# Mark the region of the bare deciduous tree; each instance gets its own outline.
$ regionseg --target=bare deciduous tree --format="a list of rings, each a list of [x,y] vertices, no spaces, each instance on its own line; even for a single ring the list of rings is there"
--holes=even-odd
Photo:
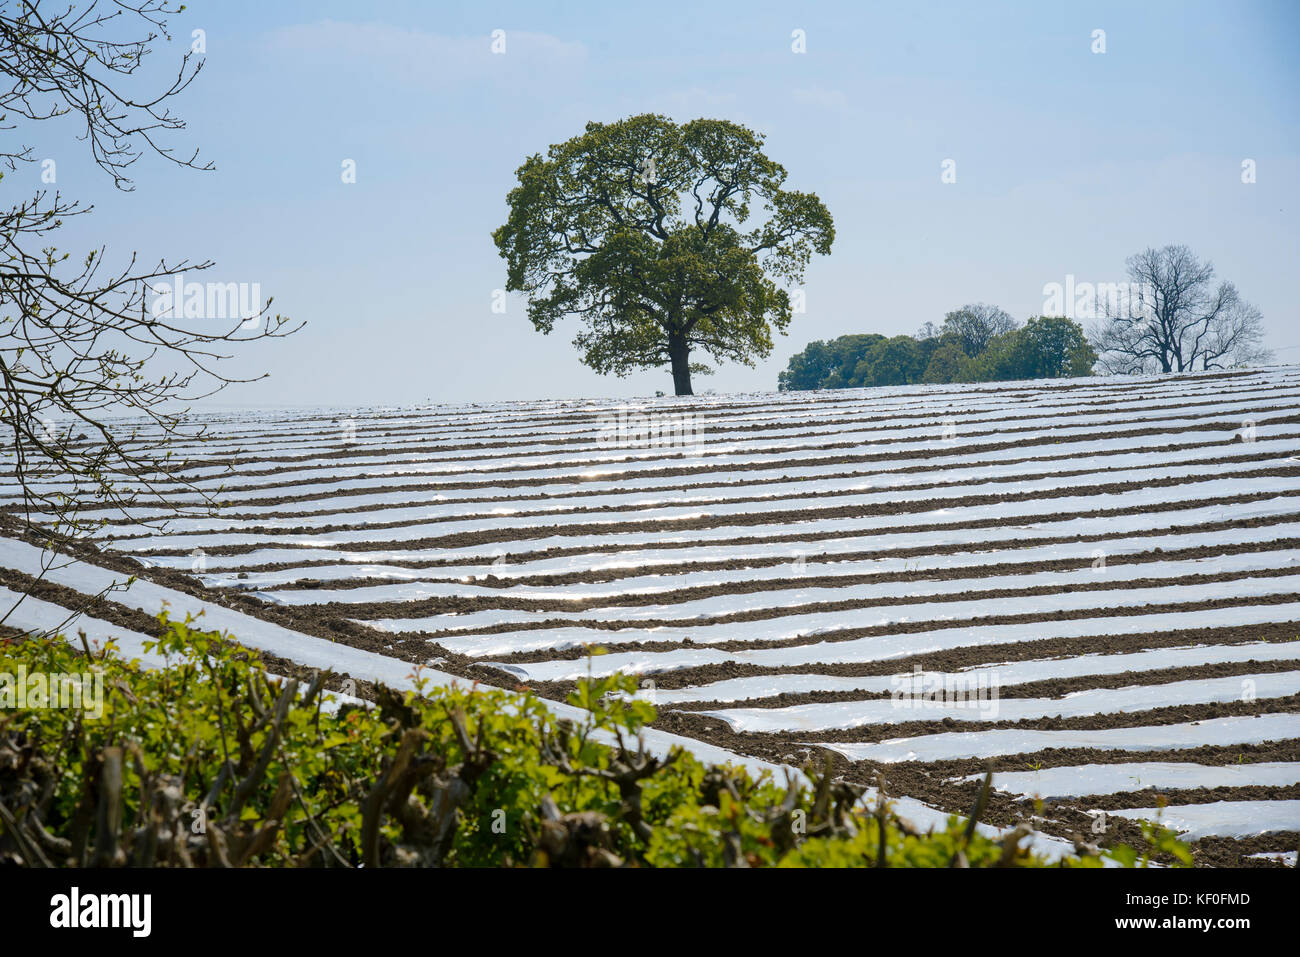
[[[76,257],[55,249],[52,237],[69,217],[86,215],[92,208],[43,189],[0,203],[0,389],[4,399],[0,425],[5,477],[21,493],[2,507],[27,528],[75,534],[92,527],[83,517],[87,509],[130,512],[146,501],[155,514],[178,511],[178,492],[206,507],[212,502],[202,489],[182,478],[168,449],[178,437],[196,438],[202,430],[187,423],[184,403],[213,393],[235,381],[215,368],[229,344],[291,333],[287,318],[268,315],[269,301],[254,304],[255,314],[195,322],[150,310],[147,295],[155,283],[182,270],[206,270],[212,263],[162,260],[143,267],[134,252],[111,266],[103,246]],[[0,0],[0,131],[23,137],[48,121],[73,124],[96,164],[124,191],[132,190],[131,167],[146,152],[197,171],[213,168],[193,154],[177,155],[163,140],[185,127],[169,110],[169,101],[191,83],[203,64],[186,53],[174,78],[157,95],[139,98],[140,68],[159,39],[168,37],[167,18],[181,10],[164,0],[117,0],[51,5],[35,0]],[[0,146],[0,177],[35,161],[34,147],[7,138]]]
[[[1107,373],[1127,374],[1221,369],[1266,362],[1272,354],[1262,346],[1263,328],[1261,311],[1241,298],[1231,282],[1214,283],[1214,264],[1200,261],[1188,247],[1170,245],[1159,249],[1149,248],[1125,261],[1131,284],[1143,291],[1137,305],[1117,312],[1108,307],[1104,319],[1091,330],[1090,340],[1100,357],[1100,368]]]
[[[983,352],[993,338],[1018,328],[1016,320],[999,307],[982,303],[966,304],[958,310],[947,313],[943,324],[937,334],[955,336],[967,356],[974,357]]]

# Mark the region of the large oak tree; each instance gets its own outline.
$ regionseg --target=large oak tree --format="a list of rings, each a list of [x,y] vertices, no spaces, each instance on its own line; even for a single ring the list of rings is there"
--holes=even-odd
[[[576,315],[584,324],[574,341],[585,364],[602,374],[625,376],[634,370],[670,366],[677,395],[692,394],[691,375],[709,368],[690,359],[695,352],[750,365],[772,351],[772,329],[786,330],[793,310],[786,287],[800,284],[812,253],[829,254],[834,235],[832,216],[815,194],[783,189],[787,170],[764,155],[762,136],[725,120],[699,119],[679,125],[660,115],[644,114],[613,123],[589,123],[583,134],[529,158],[517,171],[518,185],[508,194],[509,218],[492,236],[508,267],[507,289],[527,294],[530,322],[545,335],[563,318]]]

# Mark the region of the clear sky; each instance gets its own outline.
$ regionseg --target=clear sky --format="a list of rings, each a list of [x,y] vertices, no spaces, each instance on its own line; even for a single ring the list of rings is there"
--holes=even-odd
[[[58,131],[34,130],[37,154],[58,157],[58,187],[97,206],[92,216],[69,224],[57,242],[76,256],[103,242],[115,253],[216,260],[202,280],[257,283],[279,310],[309,324],[289,340],[259,344],[224,366],[229,375],[269,371],[271,379],[223,392],[223,403],[266,405],[334,405],[672,393],[668,370],[604,379],[581,366],[571,345],[576,319],[544,338],[527,323],[523,300],[511,296],[505,316],[491,312],[492,295],[506,280],[489,233],[506,219],[505,197],[525,156],[580,133],[585,123],[653,111],[682,121],[701,116],[736,120],[765,135],[769,155],[789,170],[788,187],[817,192],[837,221],[833,253],[816,259],[806,275],[807,310],[758,367],[726,366],[695,390],[772,390],[789,357],[810,341],[856,332],[909,333],[967,301],[995,302],[1022,320],[1042,311],[1045,283],[1124,281],[1124,258],[1148,246],[1186,243],[1262,310],[1279,361],[1300,361],[1300,55],[1300,5],[1294,2],[940,3],[613,3],[198,0],[172,21],[173,40],[156,54],[155,67],[173,65],[197,28],[205,31],[205,67],[175,107],[190,126],[172,142],[202,151],[218,168],[206,174],[140,162],[135,193],[119,194]],[[37,186],[39,166],[5,177],[6,191],[26,175]],[[944,160],[956,160],[957,182],[940,181]],[[492,54],[491,33],[505,30],[506,53]],[[356,162],[356,183],[341,182],[345,159]],[[1241,182],[1245,159],[1255,160],[1256,183]],[[806,34],[806,54],[791,52],[795,29]],[[1105,53],[1091,52],[1098,29],[1105,31]]]

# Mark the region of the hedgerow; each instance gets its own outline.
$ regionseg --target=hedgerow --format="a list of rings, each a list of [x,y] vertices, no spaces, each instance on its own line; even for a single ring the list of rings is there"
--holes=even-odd
[[[46,707],[29,693],[23,707],[0,708],[0,861],[29,866],[633,866],[936,867],[959,866],[1101,866],[1103,852],[1086,852],[1050,862],[1028,850],[1024,827],[994,841],[956,817],[932,833],[919,832],[881,799],[863,802],[863,789],[814,766],[784,782],[734,766],[707,766],[680,748],[663,757],[647,753],[637,733],[656,716],[651,705],[634,697],[635,681],[622,675],[582,682],[569,701],[586,711],[582,723],[556,718],[535,695],[464,685],[433,687],[416,672],[414,690],[401,693],[379,686],[370,706],[338,702],[319,673],[303,681],[269,675],[259,656],[229,639],[162,615],[163,635],[146,649],[165,657],[166,666],[148,670],[108,649],[79,651],[64,641],[13,640],[0,647],[0,676],[97,672],[103,676],[103,712]],[[1151,829],[1151,847],[1187,860],[1186,849],[1166,833]],[[1123,847],[1106,853],[1125,866],[1146,865],[1147,855]]]

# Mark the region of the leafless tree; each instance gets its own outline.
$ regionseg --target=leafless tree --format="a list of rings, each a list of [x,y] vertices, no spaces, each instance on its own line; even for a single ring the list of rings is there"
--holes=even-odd
[[[1187,246],[1171,245],[1158,249],[1150,248],[1126,260],[1130,287],[1141,291],[1119,312],[1108,305],[1104,319],[1091,330],[1090,339],[1100,358],[1102,372],[1126,374],[1220,369],[1267,362],[1272,354],[1262,346],[1263,332],[1262,314],[1256,307],[1241,298],[1232,282],[1214,283],[1214,264],[1200,261]]]
[[[1018,325],[1015,319],[999,307],[982,303],[966,304],[958,310],[947,313],[943,324],[937,334],[954,336],[967,356],[973,357],[981,354],[994,337],[1014,330]]]
[[[178,510],[177,493],[211,506],[203,491],[181,477],[168,448],[180,438],[199,439],[202,430],[188,423],[185,404],[236,381],[215,368],[233,343],[284,335],[294,331],[285,317],[269,315],[270,300],[254,305],[255,314],[195,322],[151,309],[147,296],[156,283],[179,272],[207,269],[212,263],[160,260],[145,266],[133,252],[111,266],[104,246],[76,256],[55,249],[54,235],[69,217],[89,214],[92,208],[45,189],[18,197],[0,201],[0,390],[4,398],[0,426],[5,481],[21,491],[20,500],[3,506],[25,529],[76,535],[94,524],[81,518],[89,508],[129,513],[143,504]],[[35,161],[34,147],[22,141],[49,122],[73,124],[95,162],[121,191],[132,190],[131,167],[146,152],[195,171],[212,170],[196,153],[177,154],[164,141],[186,124],[170,111],[169,101],[189,86],[203,63],[187,52],[173,77],[156,95],[140,98],[141,66],[155,45],[168,35],[167,18],[182,10],[164,0],[92,0],[51,5],[40,0],[0,0],[0,177]]]

